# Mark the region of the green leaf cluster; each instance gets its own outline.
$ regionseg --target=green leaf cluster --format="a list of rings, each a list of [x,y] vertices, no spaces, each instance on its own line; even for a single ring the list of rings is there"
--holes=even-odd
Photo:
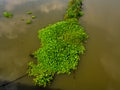
[[[35,58],[37,58],[37,62],[36,64],[32,62],[29,63],[29,68],[28,72],[30,76],[34,76],[34,79],[35,83],[41,86],[45,86],[50,83],[50,82],[55,74],[61,74],[65,73],[70,74],[71,70],[74,70],[78,64],[78,62],[80,59],[79,55],[84,53],[85,49],[84,45],[83,44],[86,40],[88,37],[84,30],[85,29],[81,26],[79,24],[78,20],[75,18],[71,19],[69,19],[59,22],[56,23],[47,27],[42,29],[43,30],[39,30],[39,34],[38,36],[42,44],[41,48],[40,48],[36,51],[34,53]]]
[[[82,5],[82,0],[71,0],[68,5],[68,8],[64,17],[64,19],[74,18],[78,18],[77,19],[82,16],[83,16],[84,12],[83,14],[81,7]]]

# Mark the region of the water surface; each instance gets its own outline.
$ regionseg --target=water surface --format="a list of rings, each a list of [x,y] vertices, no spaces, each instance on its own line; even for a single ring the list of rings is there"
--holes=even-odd
[[[85,54],[81,57],[81,61],[79,63],[78,69],[68,76],[69,75],[62,75],[56,76],[51,86],[51,88],[58,88],[64,90],[120,90],[120,71],[119,73],[120,67],[120,39],[119,41],[120,35],[119,36],[120,30],[120,25],[119,27],[120,20],[119,15],[120,17],[120,9],[119,11],[120,5],[120,1],[118,0],[84,0],[83,5],[83,10],[85,14],[80,20],[80,23],[84,26],[86,31],[89,35],[89,37],[88,41],[86,45],[87,50]],[[27,62],[34,60],[29,57],[30,52],[31,53],[38,48],[39,48],[39,43],[40,43],[37,37],[37,34],[38,30],[48,25],[48,24],[52,24],[63,19],[63,16],[67,7],[67,4],[68,0],[13,0],[0,0],[0,80],[2,81],[6,80],[7,81],[11,81],[25,74],[27,69]],[[17,86],[12,89],[13,88],[5,89],[6,90],[18,90],[19,88],[23,89],[24,88],[28,89],[28,85],[30,88],[33,84],[32,80],[28,77],[25,77],[20,80],[16,81],[20,83],[22,87]],[[31,18],[31,16],[26,14],[26,11],[32,11],[34,16],[35,14],[37,17],[33,22],[31,25],[26,25],[25,21],[21,21],[21,19],[25,19],[26,20]],[[13,13],[14,17],[10,19],[4,18],[2,15],[3,11],[9,11]],[[37,89],[31,88],[31,90],[35,90]]]

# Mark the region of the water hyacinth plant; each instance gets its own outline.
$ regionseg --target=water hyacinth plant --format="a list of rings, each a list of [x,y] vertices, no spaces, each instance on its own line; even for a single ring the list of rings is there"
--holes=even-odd
[[[78,18],[84,15],[84,13],[82,11],[82,0],[70,0],[69,5],[68,3],[68,8],[65,15],[64,14],[64,19],[75,18],[80,19]]]
[[[54,75],[61,74],[70,74],[71,72],[71,70],[75,70],[77,66],[80,59],[80,57],[79,55],[84,53],[85,51],[84,43],[87,39],[88,37],[84,30],[84,28],[79,24],[78,17],[74,17],[68,16],[65,19],[65,20],[58,22],[52,25],[47,26],[47,27],[40,30],[39,29],[38,38],[40,39],[42,46],[37,50],[33,53],[34,57],[38,60],[37,61],[36,63],[32,62],[29,63],[29,67],[28,72],[29,76],[33,76],[34,78],[35,84],[42,86],[44,86],[44,87],[48,84],[49,84],[52,79],[53,79]],[[81,0],[73,0],[69,2],[75,1],[74,2],[74,4],[79,3],[81,3]],[[69,12],[66,12],[66,16],[67,14]],[[67,8],[71,8],[70,6]]]

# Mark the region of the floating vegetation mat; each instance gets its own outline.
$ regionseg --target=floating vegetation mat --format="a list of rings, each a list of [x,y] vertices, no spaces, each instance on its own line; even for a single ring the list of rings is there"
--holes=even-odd
[[[39,31],[38,38],[40,39],[41,43],[42,44],[40,48],[33,53],[34,57],[38,60],[37,61],[36,63],[32,62],[29,62],[29,67],[28,72],[29,76],[33,76],[34,78],[35,84],[37,84],[41,86],[45,86],[50,83],[50,82],[56,74],[63,74],[65,73],[70,74],[71,72],[71,70],[75,70],[77,67],[78,63],[80,59],[80,54],[83,54],[85,51],[84,43],[87,39],[88,37],[84,30],[84,29],[79,23],[78,18],[79,16],[76,17],[65,14],[65,15],[66,17],[65,20],[58,22],[52,25],[47,26],[47,27],[40,30]],[[81,0],[72,0],[70,3],[72,2],[71,6],[76,6],[76,5],[80,7]],[[80,8],[77,13],[82,11],[80,10]],[[74,4],[72,1],[75,1]],[[71,8],[70,5],[69,7]]]

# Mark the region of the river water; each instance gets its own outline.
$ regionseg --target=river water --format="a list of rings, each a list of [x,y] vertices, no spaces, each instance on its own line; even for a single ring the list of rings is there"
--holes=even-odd
[[[83,0],[83,10],[85,14],[80,20],[80,22],[84,27],[86,31],[89,35],[88,41],[86,45],[87,50],[85,54],[81,56],[81,60],[79,64],[78,69],[70,75],[59,75],[55,77],[55,79],[49,88],[44,89],[33,86],[32,78],[28,77],[24,77],[11,84],[4,87],[0,87],[0,90],[120,90],[120,53],[120,34],[119,36],[120,30],[120,9],[119,11],[120,5],[120,0]],[[30,54],[40,47],[40,43],[37,37],[38,30],[50,24],[52,24],[63,19],[63,16],[67,7],[68,0],[0,0],[0,80],[1,84],[6,81],[9,82],[14,80],[26,74],[27,67],[27,63],[33,59],[28,55]],[[14,14],[14,18],[6,18],[1,14],[5,11],[9,11]],[[31,19],[32,15],[36,16],[36,19],[32,20],[32,24],[28,25],[26,23],[26,19]],[[33,11],[31,15],[26,14],[27,11]]]

